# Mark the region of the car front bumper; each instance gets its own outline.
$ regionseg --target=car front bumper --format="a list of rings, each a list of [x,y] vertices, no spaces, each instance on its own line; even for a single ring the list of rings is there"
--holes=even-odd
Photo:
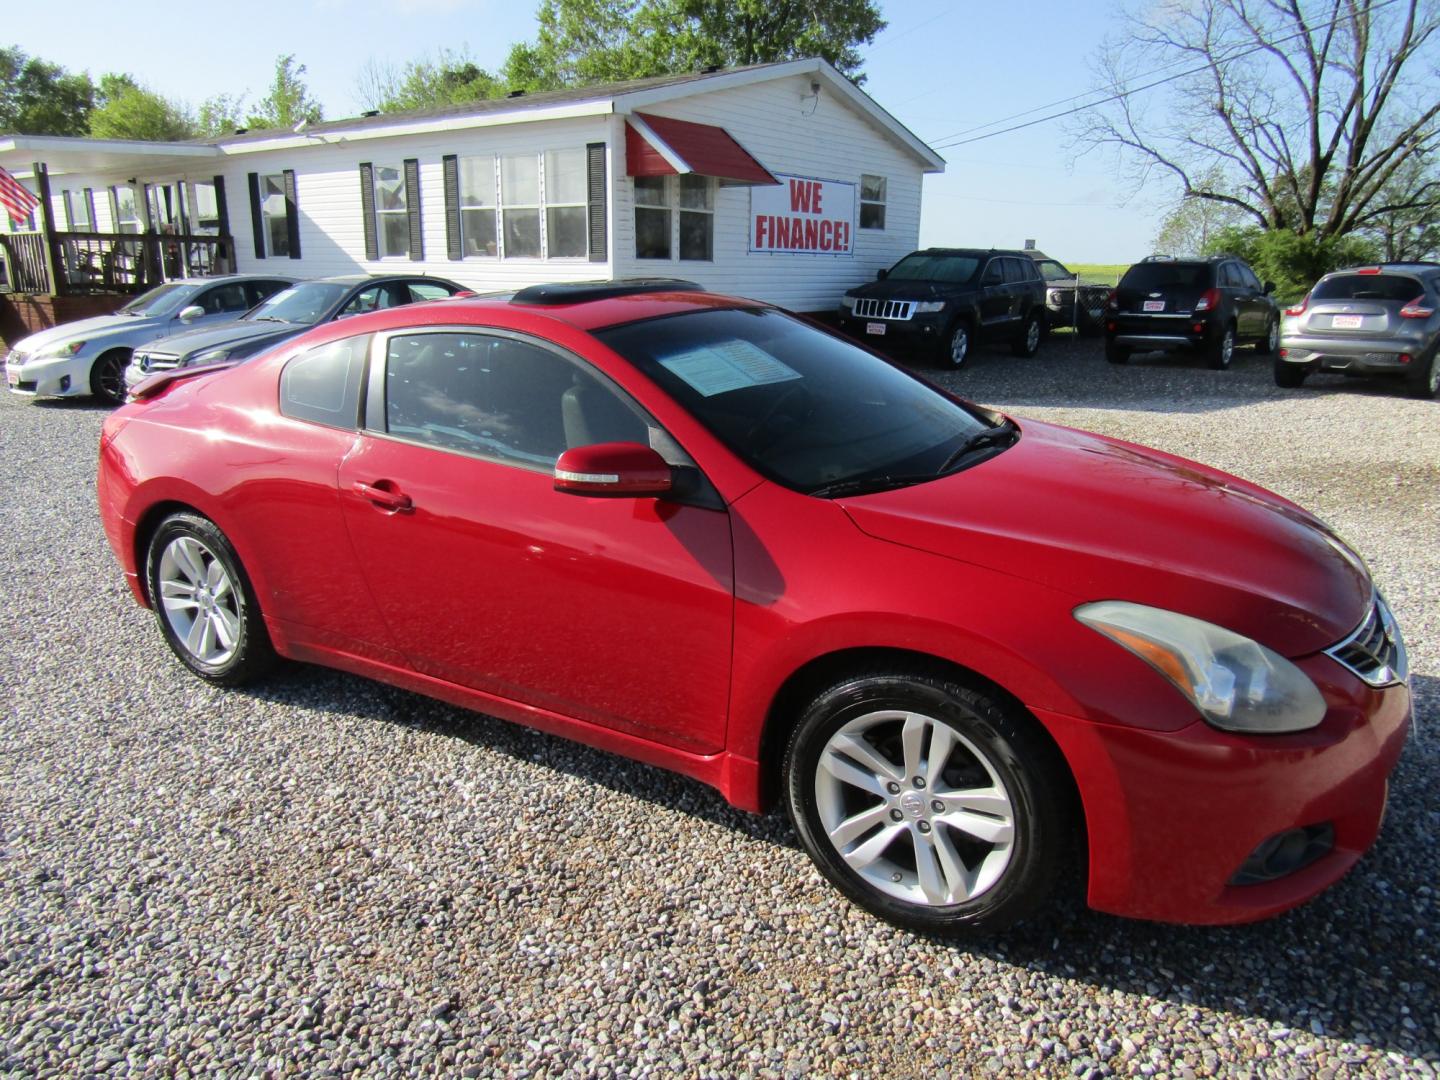
[[[1391,337],[1340,340],[1282,333],[1280,344],[1280,359],[1289,363],[1309,366],[1312,370],[1341,371],[1369,374],[1406,375],[1420,369],[1427,354],[1426,342],[1421,338]]]
[[[946,312],[923,313],[906,320],[856,317],[848,309],[841,307],[837,314],[838,325],[842,332],[875,348],[899,347],[904,348],[924,348],[937,347],[944,341],[948,317]]]
[[[1401,753],[1411,721],[1411,696],[1406,684],[1375,690],[1342,672],[1330,658],[1319,655],[1299,664],[1317,681],[1330,706],[1323,724],[1308,732],[1274,736],[1245,736],[1219,731],[1201,721],[1169,733],[1092,722],[1035,710],[1066,756],[1080,790],[1088,836],[1090,906],[1109,913],[1164,922],[1229,925],[1266,918],[1302,904],[1338,881],[1376,841],[1386,805],[1389,777]],[[1296,829],[1328,826],[1334,839],[1324,854],[1293,871],[1259,884],[1235,884],[1237,874],[1263,842]]]
[[[91,391],[89,380],[94,357],[82,354],[71,357],[30,358],[18,364],[7,361],[5,369],[5,384],[11,392],[26,396],[42,396],[61,397],[89,395]]]

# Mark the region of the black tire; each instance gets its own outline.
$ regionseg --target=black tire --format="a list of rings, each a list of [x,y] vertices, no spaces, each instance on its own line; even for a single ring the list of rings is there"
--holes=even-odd
[[[1108,339],[1105,344],[1105,357],[1109,363],[1122,365],[1128,363],[1132,351],[1127,347],[1117,345]]]
[[[1236,330],[1233,323],[1228,323],[1223,329],[1219,337],[1208,347],[1206,356],[1208,365],[1212,370],[1226,370],[1231,366],[1236,340]]]
[[[1310,372],[1309,367],[1305,365],[1288,362],[1277,358],[1274,362],[1274,380],[1277,386],[1284,388],[1297,388],[1301,386]]]
[[[1255,352],[1260,355],[1273,355],[1278,352],[1279,342],[1279,318],[1272,316],[1267,323],[1265,335],[1255,343]]]
[[[1078,850],[1071,782],[1061,756],[1031,717],[968,686],[921,671],[880,670],[863,673],[833,685],[817,696],[792,733],[783,763],[787,808],[803,847],[829,881],[857,905],[888,922],[919,932],[981,935],[998,931],[1042,907]],[[835,756],[829,741],[845,728],[870,724],[865,744],[892,763],[900,773],[874,793],[819,773],[822,755]],[[944,822],[944,792],[1003,791],[1010,825],[1008,841],[987,841]],[[907,721],[888,716],[891,710],[931,723],[916,747],[926,749],[926,760],[913,777],[906,774],[894,737],[869,739]],[[952,903],[953,887],[937,901],[926,900],[919,863],[925,851],[933,885],[951,887],[945,861],[958,855],[975,888],[974,894]],[[826,821],[849,820],[856,814],[879,815],[873,824],[844,838],[851,858],[865,844],[875,853],[861,870],[854,869],[832,839]],[[916,779],[929,768],[928,753],[941,725],[958,738],[946,755],[939,780],[928,789]],[[989,830],[1006,816],[961,815]],[[835,799],[837,787],[853,798]]]
[[[127,392],[125,380],[125,370],[130,361],[131,351],[123,349],[116,349],[105,353],[98,357],[92,366],[90,376],[90,390],[94,396],[112,404],[120,404],[125,401]]]
[[[974,350],[976,344],[974,330],[966,320],[960,318],[949,328],[944,338],[937,347],[936,356],[938,366],[943,369],[959,370],[967,363]]]
[[[1032,357],[1038,352],[1040,344],[1045,335],[1045,328],[1039,315],[1034,312],[1024,320],[1020,333],[1011,341],[1011,350],[1014,355],[1027,358]]]
[[[1422,366],[1409,383],[1410,396],[1424,400],[1435,399],[1440,392],[1440,347],[1431,353],[1428,363]]]
[[[183,512],[168,516],[153,533],[146,550],[146,585],[164,639],[179,659],[200,678],[217,685],[238,686],[262,676],[273,667],[277,659],[248,578],[231,544],[215,524],[198,514]],[[203,552],[195,561],[207,572],[217,563],[230,587],[222,593],[208,583],[220,573],[201,574],[208,581],[202,592],[196,588],[197,602],[192,605],[174,576],[167,587],[162,582],[162,573],[179,569],[184,575],[184,565],[172,545],[189,540],[186,550]],[[203,632],[198,650],[181,637],[187,616],[192,627],[209,617],[213,625],[222,618],[235,639],[225,655],[205,656]],[[223,648],[223,639],[216,633],[211,636]],[[166,604],[167,592],[176,606]],[[211,618],[205,612],[224,612]],[[167,551],[172,553],[169,564],[166,559]],[[192,606],[196,614],[188,616]]]

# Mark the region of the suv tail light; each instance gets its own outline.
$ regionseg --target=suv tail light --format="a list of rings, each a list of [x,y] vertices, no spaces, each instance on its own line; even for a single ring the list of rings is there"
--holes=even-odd
[[[1398,314],[1403,318],[1421,319],[1428,318],[1435,312],[1434,306],[1422,306],[1422,302],[1425,298],[1423,294],[1402,307]]]
[[[1106,309],[1113,312],[1118,311],[1118,290],[1112,289],[1109,293],[1106,302]]]
[[[1284,311],[1286,316],[1299,316],[1304,314],[1308,307],[1310,296],[1308,292],[1300,301],[1297,305],[1288,308]]]
[[[1209,311],[1217,309],[1220,303],[1221,295],[1218,288],[1210,288],[1205,291],[1196,302],[1194,309],[1196,313]]]

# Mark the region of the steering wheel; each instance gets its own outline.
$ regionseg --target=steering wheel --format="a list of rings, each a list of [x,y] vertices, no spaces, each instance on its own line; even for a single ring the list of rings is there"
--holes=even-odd
[[[782,391],[760,417],[745,433],[745,443],[752,443],[786,407],[793,399],[810,396],[808,390],[798,382]],[[761,448],[774,441],[773,438],[756,449]]]

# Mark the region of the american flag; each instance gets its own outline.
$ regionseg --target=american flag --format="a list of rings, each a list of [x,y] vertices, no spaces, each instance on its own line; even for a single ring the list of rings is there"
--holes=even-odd
[[[0,205],[4,206],[13,223],[24,224],[39,203],[38,197],[28,190],[7,171],[0,166]]]

